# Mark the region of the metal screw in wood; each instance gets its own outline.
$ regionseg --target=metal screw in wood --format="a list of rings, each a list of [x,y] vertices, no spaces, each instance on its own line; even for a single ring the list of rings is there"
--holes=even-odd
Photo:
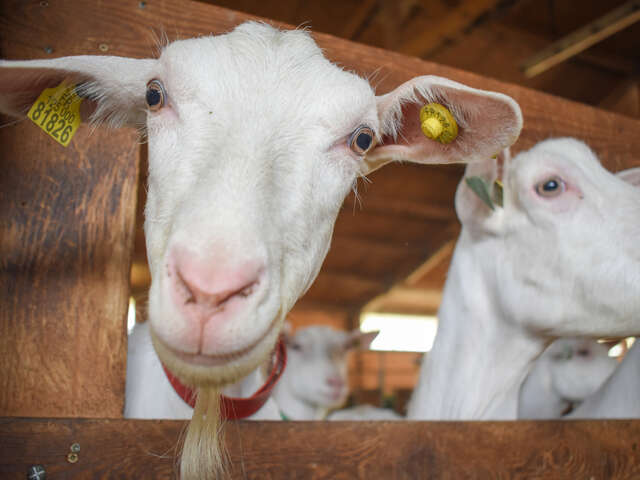
[[[72,452],[67,455],[67,460],[68,462],[73,464],[78,462],[79,458],[78,454]]]
[[[37,464],[39,465],[34,465],[30,466],[27,475],[27,479],[30,480],[45,480],[46,478],[46,472],[45,468],[41,465]]]
[[[70,451],[73,453],[79,453],[80,451],[80,444],[76,442],[77,443],[73,443],[70,447]]]
[[[103,52],[107,52],[109,49],[108,45],[105,43],[100,43],[98,49]]]

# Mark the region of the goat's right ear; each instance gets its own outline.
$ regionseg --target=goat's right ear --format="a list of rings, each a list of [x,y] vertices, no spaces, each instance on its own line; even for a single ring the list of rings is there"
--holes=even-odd
[[[435,76],[421,76],[404,83],[388,94],[377,97],[377,106],[380,129],[380,143],[366,155],[364,174],[370,173],[391,161],[406,161],[425,164],[444,163],[470,163],[488,158],[511,146],[518,139],[523,123],[520,107],[512,98],[499,93],[475,89],[447,79]],[[449,111],[457,126],[457,135],[451,135],[447,144],[427,137],[423,132],[420,114],[422,107],[430,103],[438,103]],[[438,130],[438,125],[446,130],[446,124],[452,125],[441,113],[433,113],[436,129],[427,129],[432,134]]]
[[[629,169],[623,170],[614,174],[620,179],[637,187],[640,187],[640,167],[636,167]]]
[[[494,158],[493,157],[467,165],[465,173],[456,190],[455,207],[458,218],[465,227],[475,230],[484,230],[495,231],[499,224],[498,218],[502,215],[503,207],[503,202],[508,201],[507,194],[504,190],[509,185],[502,185],[502,191],[498,192],[499,187],[495,184],[497,179],[504,178],[500,173],[508,171],[510,152],[507,148]]]
[[[146,121],[146,84],[151,79],[157,61],[152,59],[136,59],[108,56],[75,56],[44,60],[12,61],[0,60],[0,112],[15,117],[24,117],[44,89],[57,86],[64,81],[78,85],[78,92],[88,100],[83,101],[82,114],[90,114],[90,119],[83,118],[92,122],[105,122],[111,126],[134,125],[143,125]]]
[[[359,349],[364,350],[368,349],[373,341],[377,336],[381,332],[377,331],[363,332],[357,329],[350,332],[344,346],[345,350],[355,349]]]

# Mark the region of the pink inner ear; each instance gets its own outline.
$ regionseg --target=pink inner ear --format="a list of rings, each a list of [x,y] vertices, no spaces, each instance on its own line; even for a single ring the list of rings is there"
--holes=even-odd
[[[6,68],[0,67],[0,111],[4,111],[11,114],[18,115],[26,114],[41,93],[47,88],[51,88],[57,86],[66,79],[70,82],[75,83],[80,83],[87,80],[79,76],[70,76],[68,72],[64,72],[53,69],[37,68]],[[93,106],[88,113],[91,113],[96,106]],[[86,114],[86,105],[83,109]]]
[[[422,106],[428,102],[425,101],[418,104],[414,103],[407,103],[402,106],[402,125],[395,140],[389,135],[383,135],[381,144],[375,150],[375,155],[380,155],[399,156],[406,160],[418,161],[422,163],[446,163],[447,156],[447,151],[455,147],[455,143],[464,141],[464,128],[460,128],[460,122],[458,122],[459,127],[458,138],[452,144],[446,145],[428,138],[422,133],[419,115]]]
[[[428,164],[439,163],[474,162],[483,160],[499,153],[502,149],[511,145],[517,138],[522,127],[522,117],[517,103],[505,95],[473,89],[446,79],[426,76],[413,79],[378,100],[378,109],[381,125],[388,131],[383,134],[382,143],[367,155],[367,161],[376,166],[381,159],[402,160]],[[431,102],[439,103],[449,109],[458,124],[458,136],[450,143],[444,144],[426,137],[422,133],[419,112],[424,105]],[[393,138],[394,122],[398,124],[397,138]]]

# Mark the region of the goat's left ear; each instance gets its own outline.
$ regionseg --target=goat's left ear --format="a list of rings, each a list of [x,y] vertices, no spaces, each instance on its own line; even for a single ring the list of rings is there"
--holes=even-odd
[[[381,143],[366,155],[365,175],[392,161],[407,161],[426,164],[465,162],[469,163],[488,159],[514,143],[521,132],[523,120],[519,105],[512,98],[499,93],[474,89],[450,80],[434,76],[422,76],[406,82],[388,94],[377,97]],[[428,138],[423,132],[420,112],[423,106],[430,103],[437,103],[445,107],[453,117],[458,129],[457,135],[448,144]]]
[[[358,329],[350,332],[348,337],[345,343],[345,350],[358,349],[364,350],[369,348],[374,339],[376,338],[380,331],[363,332]]]
[[[636,168],[627,169],[616,173],[617,177],[626,182],[637,187],[640,187],[640,167],[634,167]]]
[[[104,121],[112,126],[133,125],[139,126],[146,122],[146,84],[150,80],[157,61],[152,59],[137,59],[109,56],[74,56],[43,60],[13,61],[0,60],[0,112],[15,117],[21,117],[25,115],[44,89],[55,87],[64,81],[76,85],[80,95],[88,97],[81,105],[81,111],[84,116],[83,120]]]
[[[504,182],[503,188],[508,188],[508,181],[504,180],[509,167],[510,159],[510,151],[507,147],[495,158],[490,158],[467,165],[464,176],[458,186],[455,197],[455,207],[458,218],[465,227],[475,230],[490,231],[495,232],[500,225],[499,218],[502,214],[504,201],[508,202],[510,198],[505,198],[505,191],[496,191],[500,188],[496,185],[496,180],[502,178]]]

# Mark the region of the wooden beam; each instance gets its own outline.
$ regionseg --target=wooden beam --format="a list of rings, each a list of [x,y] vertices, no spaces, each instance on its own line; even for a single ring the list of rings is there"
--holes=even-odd
[[[614,112],[636,118],[640,118],[640,82],[639,78],[634,76],[626,79],[622,82],[612,91],[605,96],[599,104],[601,108]]]
[[[436,50],[444,43],[452,40],[459,36],[480,17],[495,8],[501,2],[498,0],[477,0],[471,1],[467,0],[460,2],[456,2],[456,6],[451,8],[448,14],[429,25],[429,28],[425,28],[421,34],[404,43],[398,50],[405,54],[420,57],[427,56],[432,52]]]
[[[640,0],[631,0],[607,14],[553,43],[546,48],[523,63],[521,68],[528,78],[535,76],[581,52],[612,35],[640,20]]]
[[[307,480],[352,479],[380,479],[535,478],[567,479],[571,478],[619,480],[640,477],[640,420],[611,420],[604,421],[450,422],[227,422],[226,427],[226,442],[229,454],[229,479],[303,479]],[[176,443],[185,426],[183,421],[24,419],[1,419],[0,424],[0,477],[8,479],[24,479],[30,466],[40,463],[46,470],[48,478],[82,479],[89,478],[170,478],[174,476]],[[76,464],[66,461],[70,446],[75,443],[81,447]]]
[[[405,279],[404,284],[408,286],[412,286],[434,269],[439,266],[441,262],[448,259],[452,254],[456,244],[457,238],[448,241],[421,265],[415,270]]]
[[[394,313],[405,314],[422,314],[429,315],[437,313],[442,297],[442,291],[434,289],[429,290],[425,289],[402,286],[397,285],[393,287],[383,294],[376,297],[362,307],[362,312]]]
[[[364,0],[359,3],[356,9],[346,21],[346,23],[343,28],[340,37],[348,39],[353,39],[358,33],[374,12],[378,5],[378,0]]]

